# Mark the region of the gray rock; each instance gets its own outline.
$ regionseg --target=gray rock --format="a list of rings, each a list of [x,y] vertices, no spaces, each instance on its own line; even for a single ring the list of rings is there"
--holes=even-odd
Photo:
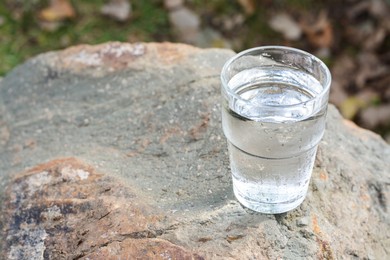
[[[214,46],[220,48],[231,48],[231,42],[226,39],[217,31],[211,28],[207,27],[198,32],[195,42],[196,46],[201,47]]]
[[[184,5],[184,0],[164,0],[164,5],[166,9],[171,10],[178,8],[179,8]]]
[[[0,153],[0,181],[1,209],[0,258],[13,259],[105,258],[142,256],[146,258],[199,259],[338,259],[349,258],[386,259],[390,253],[390,176],[390,148],[378,135],[360,128],[342,118],[333,106],[329,107],[327,130],[320,145],[307,198],[300,207],[286,214],[268,215],[253,212],[244,208],[235,200],[232,190],[226,144],[220,125],[220,90],[219,73],[224,62],[234,54],[231,50],[201,49],[179,44],[134,44],[108,43],[96,46],[78,46],[63,51],[47,53],[34,58],[10,72],[0,84],[0,134]]]
[[[101,13],[118,21],[123,22],[127,20],[128,20],[131,15],[132,10],[131,3],[127,0],[110,0],[109,2],[101,7]]]
[[[195,43],[198,36],[201,22],[199,16],[194,12],[187,7],[181,6],[181,7],[174,9],[169,12],[169,20],[173,27],[176,32],[179,39],[188,43]]]
[[[310,225],[309,224],[309,219],[308,217],[304,217],[299,219],[296,221],[298,227],[302,227]]]

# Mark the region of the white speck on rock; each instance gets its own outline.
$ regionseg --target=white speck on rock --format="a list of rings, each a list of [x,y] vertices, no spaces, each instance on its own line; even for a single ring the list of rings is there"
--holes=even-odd
[[[145,46],[139,43],[138,43],[134,45],[133,48],[132,54],[135,56],[140,56],[144,54],[145,52]]]
[[[43,172],[29,176],[28,180],[25,182],[28,183],[28,189],[27,187],[28,193],[28,195],[31,196],[38,190],[42,188],[43,185],[50,183],[50,182],[52,179],[48,172],[44,171]]]
[[[139,43],[135,44],[111,44],[107,45],[101,50],[101,54],[104,55],[112,55],[118,58],[124,55],[129,54],[133,56],[140,56],[144,54],[145,52],[145,47],[142,43]]]
[[[63,214],[62,216],[61,209],[56,205],[53,206],[48,208],[47,207],[46,211],[41,213],[41,217],[46,220],[53,221],[57,220],[58,219],[62,218]]]
[[[163,258],[161,259],[168,260],[172,260],[172,257],[168,251],[167,250],[162,253],[160,253],[160,256]]]
[[[28,229],[19,231],[18,237],[25,237],[23,244],[18,244],[11,247],[8,255],[8,259],[12,260],[25,259],[35,259],[39,260],[44,259],[44,253],[46,248],[44,241],[48,235],[44,229]]]
[[[69,57],[69,58],[71,61],[83,64],[90,66],[97,66],[102,65],[102,61],[100,55],[97,53],[89,53],[83,50],[83,51]]]
[[[303,217],[303,218],[297,220],[296,223],[298,227],[302,227],[310,225],[309,224],[309,219],[307,217]]]
[[[83,180],[88,179],[90,173],[81,169],[74,169],[70,167],[64,167],[61,171],[62,178],[66,180],[76,181],[79,180]]]

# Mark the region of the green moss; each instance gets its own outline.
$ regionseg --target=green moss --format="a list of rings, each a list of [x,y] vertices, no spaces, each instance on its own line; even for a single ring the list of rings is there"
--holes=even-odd
[[[253,15],[247,18],[245,25],[246,27],[247,25],[245,39],[243,46],[243,49],[254,47],[258,45],[281,44],[282,36],[278,33],[271,29],[268,23],[269,18],[263,8],[259,8],[259,10]]]
[[[235,13],[242,11],[238,1],[234,0],[210,0],[212,1],[204,0],[196,0],[192,1],[192,7],[200,12],[209,12],[211,13],[223,15]]]
[[[315,5],[317,1],[309,0],[290,0],[286,1],[279,1],[286,5],[290,7],[290,8],[294,8],[307,10],[312,9],[314,5]]]

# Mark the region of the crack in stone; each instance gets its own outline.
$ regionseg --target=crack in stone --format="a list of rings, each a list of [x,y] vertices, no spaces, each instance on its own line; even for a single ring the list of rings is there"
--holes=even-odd
[[[118,238],[114,239],[114,238],[102,244],[95,246],[92,251],[87,252],[83,252],[72,259],[76,260],[80,259],[88,255],[93,253],[97,250],[101,248],[107,247],[109,245],[115,242],[119,242],[120,243],[127,239],[150,239],[157,238],[165,234],[170,231],[177,229],[178,225],[176,224],[168,227],[164,229],[149,230],[145,230],[133,232],[125,234],[121,234]]]
[[[382,184],[378,183],[372,183],[368,185],[375,194],[374,195],[379,205],[385,213],[386,211],[387,213],[387,198],[385,197],[385,193],[384,193]]]

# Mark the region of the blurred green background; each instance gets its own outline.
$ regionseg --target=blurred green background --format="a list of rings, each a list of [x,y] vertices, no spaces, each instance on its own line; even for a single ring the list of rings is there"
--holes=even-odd
[[[320,57],[331,68],[333,79],[330,101],[337,106],[345,117],[354,121],[363,127],[374,130],[389,141],[390,137],[390,5],[389,0],[326,0],[322,1],[300,0],[217,0],[211,1],[199,0],[46,0],[1,0],[0,5],[0,77],[25,60],[37,54],[79,44],[95,44],[111,41],[136,42],[164,41],[183,42],[202,47],[230,48],[237,51],[261,45],[286,45],[306,50]]]

